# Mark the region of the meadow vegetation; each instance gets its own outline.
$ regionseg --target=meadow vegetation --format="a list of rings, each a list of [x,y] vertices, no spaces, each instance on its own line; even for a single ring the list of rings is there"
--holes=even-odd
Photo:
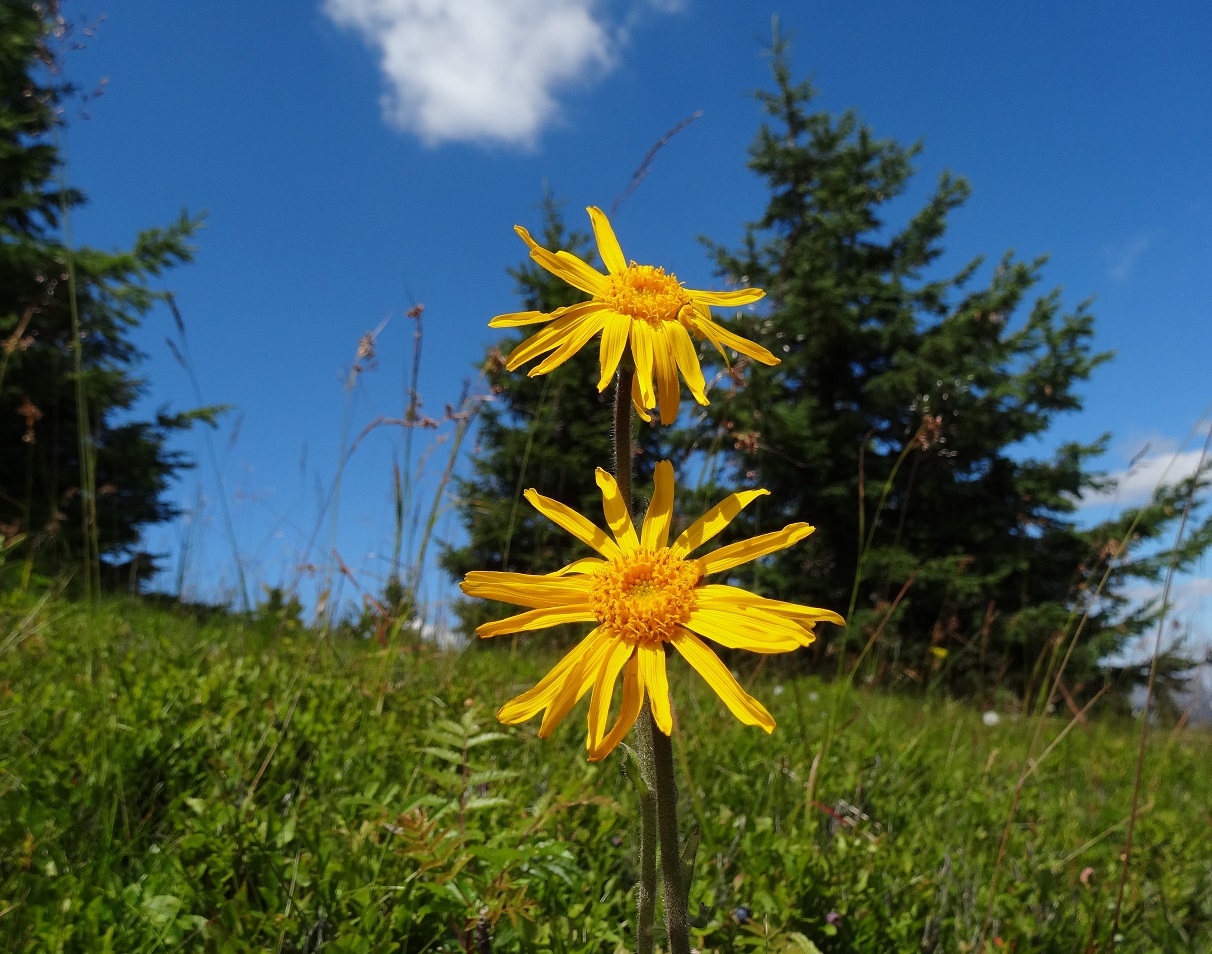
[[[541,743],[531,727],[497,726],[494,709],[545,671],[552,658],[511,653],[508,645],[442,653],[396,626],[387,640],[336,638],[281,621],[129,599],[102,602],[95,607],[9,592],[0,621],[0,947],[12,951],[614,951],[631,949],[634,791],[622,772],[622,751],[597,766],[586,762],[579,716]],[[780,722],[772,737],[738,723],[688,667],[672,667],[683,830],[701,833],[692,903],[695,945],[703,951],[975,951],[1000,841],[1036,722],[1006,710],[991,727],[977,710],[939,696],[898,696],[749,668],[739,672]],[[1034,764],[1011,827],[985,949],[1042,952],[1110,950],[1140,726],[1136,722],[1046,717],[1043,740],[1063,739]],[[1207,730],[1157,728],[1149,737],[1116,951],[1212,951],[1212,767]]]

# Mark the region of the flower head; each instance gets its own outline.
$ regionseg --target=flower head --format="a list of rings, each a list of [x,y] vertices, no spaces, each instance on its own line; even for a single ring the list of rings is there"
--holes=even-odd
[[[548,321],[549,325],[516,347],[508,358],[507,367],[510,371],[541,355],[548,355],[528,373],[532,376],[544,374],[564,363],[601,331],[599,392],[607,386],[628,349],[636,370],[631,398],[642,419],[650,420],[649,410],[660,404],[660,422],[670,425],[676,418],[679,402],[679,370],[697,403],[706,406],[705,381],[691,335],[709,340],[727,360],[725,346],[770,366],[780,361],[764,348],[729,331],[712,320],[710,306],[740,306],[759,300],[765,293],[758,288],[719,292],[688,289],[660,266],[628,264],[606,215],[596,207],[588,208],[601,257],[608,270],[605,275],[567,251],[552,252],[538,245],[522,226],[515,227],[539,265],[593,298],[549,313],[532,311],[495,316],[489,323],[491,327],[516,327]]]
[[[594,629],[533,688],[507,703],[497,715],[502,722],[515,725],[543,712],[539,736],[544,738],[591,688],[587,745],[591,761],[599,760],[613,750],[634,724],[646,694],[658,729],[668,735],[673,727],[666,671],[666,646],[672,646],[708,683],[740,721],[771,731],[775,723],[765,708],[743,690],[725,666],[703,640],[760,653],[785,652],[812,643],[817,621],[844,622],[832,611],[767,599],[733,586],[707,583],[704,579],[792,545],[815,530],[805,522],[724,546],[697,558],[690,554],[721,532],[746,505],[768,491],[754,490],[731,494],[669,543],[674,489],[673,466],[665,460],[656,467],[654,496],[638,534],[614,478],[599,468],[596,474],[610,535],[573,510],[530,489],[525,496],[538,511],[597,552],[547,576],[474,570],[460,584],[466,594],[531,608],[526,612],[477,628],[482,638],[580,622],[595,623]],[[624,676],[621,709],[612,727],[606,726],[619,673]]]

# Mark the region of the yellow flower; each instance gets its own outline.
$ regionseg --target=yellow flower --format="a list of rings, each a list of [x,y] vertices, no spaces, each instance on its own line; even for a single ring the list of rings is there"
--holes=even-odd
[[[666,644],[672,645],[707,682],[740,721],[771,731],[775,721],[759,702],[747,694],[701,637],[727,647],[766,653],[789,651],[812,643],[817,621],[844,622],[835,612],[764,598],[734,586],[706,583],[703,579],[797,543],[815,530],[805,522],[724,546],[696,559],[690,554],[722,531],[745,506],[768,491],[758,489],[733,494],[702,516],[670,544],[674,481],[672,464],[665,460],[656,467],[654,495],[638,535],[614,478],[599,468],[597,478],[610,535],[573,510],[530,489],[525,496],[538,511],[601,555],[583,558],[548,576],[473,570],[460,585],[466,594],[531,608],[526,612],[477,628],[483,638],[580,622],[596,623],[596,627],[533,688],[507,703],[497,715],[502,722],[516,725],[544,711],[539,736],[545,737],[591,687],[587,744],[590,760],[597,761],[613,750],[634,724],[647,694],[658,729],[668,735],[673,727],[666,671]],[[606,726],[618,674],[623,673],[622,707],[612,728]]]
[[[550,321],[548,326],[519,345],[510,354],[506,366],[509,371],[543,354],[548,356],[528,373],[533,376],[544,374],[564,363],[601,331],[599,392],[607,387],[628,347],[636,370],[632,388],[632,400],[641,417],[647,422],[659,396],[661,424],[674,422],[680,402],[678,370],[698,403],[706,406],[705,382],[691,334],[709,340],[727,360],[725,346],[770,366],[780,361],[764,348],[729,331],[712,320],[710,306],[741,306],[764,297],[762,289],[715,292],[688,289],[661,267],[627,262],[605,213],[595,207],[588,208],[601,257],[608,270],[606,276],[567,251],[552,252],[538,245],[521,225],[515,227],[536,262],[551,273],[591,296],[593,300],[558,309],[550,313],[531,311],[497,316],[489,322],[491,327],[516,327]]]

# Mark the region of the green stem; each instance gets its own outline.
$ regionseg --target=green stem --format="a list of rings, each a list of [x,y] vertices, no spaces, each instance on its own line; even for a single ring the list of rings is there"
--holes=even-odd
[[[671,740],[655,724],[649,702],[646,697],[637,722],[637,756],[642,774],[641,799],[641,877],[637,901],[637,951],[641,954],[651,954],[656,871],[656,845],[659,841],[662,878],[662,893],[670,954],[690,954],[687,894],[682,882],[682,865],[677,826],[677,793]],[[635,369],[626,361],[620,368],[616,382],[614,418],[615,477],[622,497],[630,510],[632,503],[632,480],[631,389]]]
[[[632,467],[631,402],[630,395],[635,371],[629,360],[625,360],[618,371],[613,414],[613,431],[615,456],[614,467],[614,474],[622,499],[630,511],[632,507]]]
[[[670,954],[690,954],[687,887],[682,884],[682,862],[677,829],[677,792],[671,739],[656,727],[650,710],[646,707],[640,718],[648,723],[651,740],[651,763],[656,801],[662,875],[662,893]]]
[[[658,839],[656,803],[646,778],[649,774],[636,750],[628,749],[627,771],[637,791],[640,813],[640,876],[637,888],[637,911],[636,948],[637,954],[653,954],[656,895],[656,860]],[[644,739],[644,727],[649,721],[642,718],[637,734],[640,738],[640,751],[650,752],[650,746]]]
[[[649,708],[645,699],[637,733],[638,741],[636,756],[638,775],[633,781],[637,790],[640,812],[640,878],[637,890],[636,954],[652,954],[654,947],[655,902],[656,896],[657,810],[652,787],[650,719],[647,715]],[[630,391],[635,370],[625,361],[616,380],[613,427],[615,459],[614,473],[622,498],[630,511],[632,504],[631,481],[632,448]]]

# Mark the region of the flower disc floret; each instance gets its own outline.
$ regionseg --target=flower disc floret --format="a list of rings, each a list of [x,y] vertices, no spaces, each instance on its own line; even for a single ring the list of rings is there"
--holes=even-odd
[[[655,551],[643,548],[627,554],[598,569],[593,576],[589,602],[602,628],[632,645],[649,645],[671,641],[681,625],[689,620],[695,604],[695,589],[702,579],[697,561],[682,560],[665,547]]]
[[[674,275],[666,273],[663,267],[632,263],[622,273],[608,276],[608,289],[604,296],[605,301],[617,312],[634,320],[643,321],[656,328],[663,322],[677,321],[683,308],[694,304]]]

